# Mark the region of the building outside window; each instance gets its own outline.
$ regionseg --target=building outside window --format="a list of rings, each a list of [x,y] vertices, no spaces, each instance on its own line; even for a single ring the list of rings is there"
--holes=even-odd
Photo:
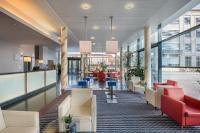
[[[191,60],[191,56],[186,56],[185,59],[185,66],[187,67],[191,67],[191,63],[192,65]]]
[[[196,51],[199,52],[200,52],[200,43],[197,43],[196,46]]]
[[[184,16],[184,30],[186,30],[190,28],[191,26],[191,16]]]
[[[186,37],[190,38],[191,36],[191,32],[189,32],[185,34],[185,38]]]
[[[197,56],[196,59],[196,66],[199,67],[200,67],[200,56]]]
[[[199,25],[200,23],[200,16],[196,16],[196,25]]]
[[[192,50],[192,44],[190,43],[186,43],[185,46],[185,51],[187,52],[191,52]]]
[[[198,30],[200,29],[196,30],[196,37],[199,38],[200,38],[200,30]]]

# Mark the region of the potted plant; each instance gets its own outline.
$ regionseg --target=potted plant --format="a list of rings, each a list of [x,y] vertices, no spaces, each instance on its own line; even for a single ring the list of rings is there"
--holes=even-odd
[[[64,116],[65,127],[67,131],[68,129],[69,131],[70,125],[72,123],[72,119],[71,115],[67,115],[69,116]]]

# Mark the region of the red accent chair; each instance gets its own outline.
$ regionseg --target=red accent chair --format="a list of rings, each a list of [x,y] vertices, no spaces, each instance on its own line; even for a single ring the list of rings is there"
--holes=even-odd
[[[98,80],[101,81],[105,81],[105,77],[106,77],[105,73],[102,71],[101,70],[98,74]]]
[[[98,71],[93,71],[93,73],[92,73],[94,78],[97,78],[98,74]]]
[[[195,126],[200,125],[200,100],[190,97],[184,94],[183,90],[180,88],[174,88],[166,89],[165,87],[164,92],[164,93],[161,97],[161,108],[162,114],[164,113],[168,115],[171,119],[175,120],[176,122],[180,124],[181,128],[182,128],[185,126],[190,126],[188,125]]]
[[[172,80],[167,80],[167,82],[165,83],[153,83],[153,86],[154,90],[157,90],[158,86],[161,85],[168,85],[177,86],[177,82]]]

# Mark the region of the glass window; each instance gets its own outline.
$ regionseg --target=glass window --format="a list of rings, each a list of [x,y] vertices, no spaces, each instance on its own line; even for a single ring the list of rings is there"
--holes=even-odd
[[[158,47],[154,47],[156,48],[152,48],[151,53],[151,71],[152,83],[158,81]]]
[[[191,32],[187,32],[189,33],[185,33],[185,37],[191,37]]]
[[[196,57],[196,66],[199,67],[200,67],[200,56]]]
[[[179,33],[180,29],[179,23],[179,19],[176,19],[176,20],[170,23],[164,27],[162,29],[162,39],[165,39],[170,37]]]
[[[196,25],[199,25],[200,23],[200,16],[196,16]]]
[[[185,59],[185,66],[187,67],[191,67],[191,56],[186,56]]]
[[[140,68],[144,68],[144,51],[140,52],[139,53],[139,61],[140,65],[139,63]]]
[[[185,51],[187,52],[191,52],[192,50],[192,44],[191,43],[187,43],[186,45],[185,43]]]
[[[199,52],[200,52],[200,43],[196,44],[196,51]]]
[[[191,24],[191,16],[184,16],[184,30],[186,30],[190,28]]]
[[[196,37],[198,37],[199,39],[200,35],[200,30],[198,30],[200,29],[196,30]]]

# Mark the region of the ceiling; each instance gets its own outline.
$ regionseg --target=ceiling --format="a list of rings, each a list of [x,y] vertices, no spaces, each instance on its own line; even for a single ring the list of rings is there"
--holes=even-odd
[[[28,27],[7,15],[1,12],[0,13],[0,40],[12,42],[15,42],[15,44],[19,44],[36,45],[40,45],[53,46],[53,47],[57,46],[57,43],[56,43],[50,39],[32,29]]]
[[[109,29],[110,25],[110,21],[109,16],[113,16],[113,24],[117,29],[113,31],[113,35],[119,42],[121,44],[130,36],[136,31],[144,26],[148,19],[154,15],[165,3],[170,0],[48,0],[49,5],[53,8],[58,15],[71,30],[76,37],[80,40],[85,40],[84,23],[84,16],[88,16],[87,31],[88,40],[92,36],[96,37],[94,43],[96,43],[93,47],[93,51],[99,52],[104,51],[105,47],[105,42],[111,38],[111,33]],[[78,48],[78,41],[70,37],[69,47]],[[84,2],[91,4],[91,9],[86,11],[81,9],[80,6]],[[124,7],[125,4],[131,1],[134,3],[134,8],[131,10],[125,10]],[[96,25],[100,27],[99,31],[91,28]]]

